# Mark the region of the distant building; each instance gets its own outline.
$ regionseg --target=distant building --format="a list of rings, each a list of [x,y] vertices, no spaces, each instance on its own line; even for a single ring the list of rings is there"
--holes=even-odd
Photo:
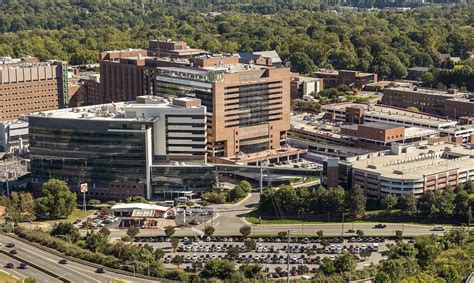
[[[291,99],[300,99],[314,92],[317,93],[324,89],[323,79],[308,77],[300,76],[295,74],[291,76],[290,87],[290,93]]]
[[[209,190],[212,182],[212,168],[206,165],[206,108],[201,106],[198,99],[186,98],[176,98],[171,103],[159,97],[138,97],[137,102],[108,104],[35,113],[29,116],[30,155],[32,183],[37,188],[44,182],[51,178],[58,178],[67,182],[74,191],[79,192],[79,184],[86,181],[89,185],[89,196],[95,198],[123,199],[129,196],[138,195],[148,198],[156,198],[165,193],[184,192],[194,194]]]
[[[2,122],[0,122],[0,152],[10,152],[16,150],[21,150],[28,145],[29,141],[28,140],[28,122],[23,119],[18,119]]]
[[[380,198],[388,194],[394,194],[400,196],[406,194],[412,194],[419,196],[426,192],[444,189],[449,187],[454,188],[459,184],[463,184],[474,179],[474,155],[471,154],[470,150],[463,146],[444,143],[432,144],[421,145],[417,147],[405,146],[394,144],[389,152],[373,156],[365,160],[356,160],[352,162],[352,187],[360,186],[366,193],[369,197]]]
[[[422,77],[425,73],[429,72],[430,68],[426,67],[410,67],[412,68],[408,68],[408,72],[407,79],[412,80],[422,81]]]
[[[313,73],[316,78],[322,78],[324,81],[324,88],[334,88],[340,85],[345,85],[349,86],[353,88],[363,89],[365,85],[379,81],[376,73],[365,73],[357,71],[347,70],[326,70],[322,69]]]
[[[442,116],[447,116],[456,119],[466,116],[467,117],[474,117],[474,93],[460,93],[455,89],[451,89],[447,91],[442,91],[434,89],[429,89],[414,87],[407,88],[403,87],[390,87],[384,89],[384,94],[382,99],[382,103],[388,105],[403,108],[414,107],[418,108],[421,112]]]
[[[174,41],[169,39],[167,40],[149,40],[149,47],[147,50],[148,56],[153,57],[161,57],[182,58],[188,58],[202,54],[207,53],[203,50],[189,47],[186,42],[182,41]]]
[[[68,89],[67,62],[53,61],[41,62],[36,58],[30,57],[17,59],[9,57],[2,57],[0,60],[0,121],[11,120],[15,119],[23,115],[38,111],[43,111],[67,107],[69,98]]]

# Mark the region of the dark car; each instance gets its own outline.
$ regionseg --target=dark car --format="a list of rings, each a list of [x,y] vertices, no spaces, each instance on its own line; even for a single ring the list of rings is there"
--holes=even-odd
[[[15,247],[15,244],[13,243],[8,243],[5,245],[8,249],[9,248]]]
[[[8,263],[4,265],[6,266],[4,267],[9,268],[14,268],[14,264],[12,263]]]
[[[9,252],[9,253],[13,255],[16,255],[17,254],[17,250],[14,249]]]
[[[20,263],[19,267],[17,268],[23,269],[27,269],[28,267],[29,266],[25,263]]]
[[[73,224],[80,224],[81,222],[81,220],[80,219],[76,219]]]
[[[190,224],[193,225],[198,225],[201,223],[197,220],[195,219],[191,221]]]
[[[376,228],[381,229],[386,228],[386,225],[384,224],[377,224],[373,227]]]
[[[105,273],[106,271],[106,269],[102,267],[100,267],[96,269],[96,273]]]
[[[65,259],[62,259],[57,262],[60,264],[66,264],[69,262]]]

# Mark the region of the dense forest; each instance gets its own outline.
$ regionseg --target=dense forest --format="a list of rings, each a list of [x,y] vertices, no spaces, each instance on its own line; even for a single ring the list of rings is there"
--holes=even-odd
[[[460,4],[441,7],[430,6],[406,11],[396,11],[380,10],[370,11],[323,5],[315,1],[250,1],[136,1],[114,0],[103,1],[87,0],[65,0],[27,1],[12,0],[0,2],[0,56],[38,56],[42,59],[57,59],[68,60],[71,64],[96,63],[99,51],[127,48],[146,47],[148,38],[169,38],[185,40],[192,46],[206,49],[213,52],[254,51],[276,49],[283,59],[303,63],[309,72],[317,67],[355,69],[378,72],[381,77],[403,78],[410,66],[439,66],[439,54],[448,52],[453,56],[461,56],[474,49],[474,4]],[[264,12],[247,11],[249,6],[260,6],[270,7]],[[221,13],[209,14],[210,9]],[[232,6],[232,2],[240,3]]]

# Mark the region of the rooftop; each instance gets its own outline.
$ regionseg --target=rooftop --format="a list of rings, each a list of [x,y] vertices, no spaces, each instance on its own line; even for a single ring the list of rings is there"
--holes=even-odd
[[[155,119],[155,117],[148,117],[144,118],[138,117],[127,117],[127,110],[132,110],[135,108],[149,108],[172,109],[174,108],[179,109],[187,108],[182,106],[176,105],[171,101],[161,97],[151,96],[143,96],[141,97],[136,97],[142,102],[138,103],[136,101],[122,102],[88,106],[55,110],[36,112],[29,115],[31,117],[45,117],[65,119],[113,120],[130,121],[151,121]],[[191,98],[188,98],[189,101],[195,99]]]
[[[388,153],[382,156],[377,156],[364,160],[359,160],[352,162],[353,168],[369,171],[378,174],[391,178],[416,179],[422,178],[426,176],[459,168],[469,168],[474,167],[474,154],[469,148],[465,146],[444,143],[440,143],[435,145],[423,145],[416,148],[412,148],[401,154],[394,154]]]
[[[458,92],[457,89],[451,89],[447,91],[435,89],[427,88],[423,88],[411,86],[407,87],[399,86],[394,86],[392,87],[386,87],[385,90],[392,90],[402,92],[414,92],[422,94],[436,95],[445,96],[450,96],[454,98],[462,98],[467,96],[465,95],[474,95],[474,93],[462,92]]]
[[[363,126],[371,128],[380,129],[382,130],[391,129],[403,127],[403,126],[398,125],[389,123],[377,122],[373,122],[371,123],[366,123],[362,124]]]

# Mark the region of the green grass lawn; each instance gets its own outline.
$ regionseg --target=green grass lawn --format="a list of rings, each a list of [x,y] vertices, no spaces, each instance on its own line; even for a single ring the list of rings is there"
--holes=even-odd
[[[84,218],[84,214],[83,210],[79,209],[76,208],[73,212],[68,218],[64,219],[57,219],[44,221],[47,222],[73,222],[77,219],[82,219]],[[98,210],[93,209],[91,210],[86,210],[86,216],[89,216],[96,212]]]
[[[11,283],[16,283],[17,281],[18,280],[14,277],[10,275],[9,275],[3,271],[0,271],[0,282]]]

